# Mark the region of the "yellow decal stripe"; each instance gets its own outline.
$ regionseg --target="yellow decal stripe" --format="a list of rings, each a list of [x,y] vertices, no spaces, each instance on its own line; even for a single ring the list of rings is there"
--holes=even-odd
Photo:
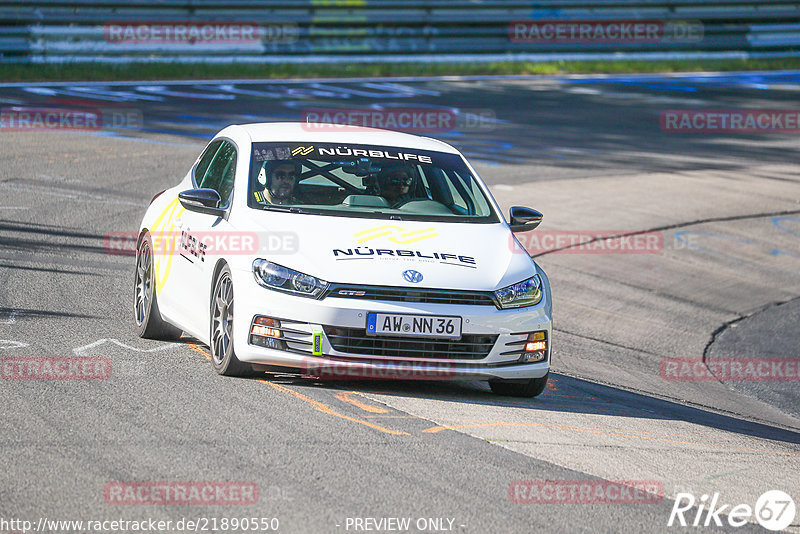
[[[180,204],[179,199],[177,198],[170,202],[155,221],[150,229],[151,236],[153,240],[154,266],[154,274],[156,294],[160,294],[170,273],[175,250],[176,236],[174,220],[186,211]]]
[[[412,243],[437,236],[439,235],[433,227],[412,231],[405,231],[402,227],[391,225],[382,226],[354,233],[354,237],[359,238],[357,243],[362,243],[374,239],[395,234],[387,240],[395,243],[404,244]]]

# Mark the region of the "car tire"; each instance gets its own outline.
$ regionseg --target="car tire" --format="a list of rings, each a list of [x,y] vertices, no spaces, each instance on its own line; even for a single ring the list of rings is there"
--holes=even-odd
[[[254,370],[251,364],[240,362],[235,353],[233,339],[233,313],[234,305],[233,287],[230,269],[226,264],[221,270],[215,281],[211,299],[210,332],[210,348],[212,365],[218,374],[226,376],[246,377],[254,374]]]
[[[158,340],[173,341],[179,339],[182,334],[181,330],[163,320],[159,310],[155,286],[155,274],[153,264],[153,247],[152,240],[149,234],[145,234],[137,247],[136,260],[136,270],[134,278],[134,316],[136,323],[139,337]]]
[[[493,393],[504,396],[523,397],[531,398],[540,395],[546,387],[549,375],[549,370],[546,375],[540,378],[536,378],[524,380],[493,380],[489,381],[490,386]]]

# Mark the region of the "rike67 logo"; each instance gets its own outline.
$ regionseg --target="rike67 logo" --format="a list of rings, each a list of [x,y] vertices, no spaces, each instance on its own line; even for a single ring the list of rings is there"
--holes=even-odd
[[[790,526],[795,518],[796,510],[795,504],[791,496],[781,490],[771,490],[762,494],[757,500],[753,508],[748,504],[731,505],[722,501],[718,492],[711,496],[704,494],[698,499],[691,493],[680,492],[676,495],[673,507],[668,521],[667,526],[698,527],[709,527],[713,524],[717,527],[723,527],[726,521],[730,527],[740,527],[749,523],[754,519],[763,527],[771,531],[781,531]]]

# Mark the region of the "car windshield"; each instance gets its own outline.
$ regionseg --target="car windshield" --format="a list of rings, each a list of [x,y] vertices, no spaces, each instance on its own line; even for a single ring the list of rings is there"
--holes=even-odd
[[[487,223],[498,222],[498,217],[475,177],[458,154],[391,147],[356,145],[277,143],[253,143],[247,206],[255,209],[356,217],[414,220],[430,220]]]

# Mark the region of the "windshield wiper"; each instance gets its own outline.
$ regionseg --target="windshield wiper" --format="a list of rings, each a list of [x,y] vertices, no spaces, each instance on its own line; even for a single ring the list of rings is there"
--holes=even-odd
[[[263,210],[276,211],[294,213],[306,213],[302,209],[295,207],[291,206],[277,205],[267,205],[263,206]]]

